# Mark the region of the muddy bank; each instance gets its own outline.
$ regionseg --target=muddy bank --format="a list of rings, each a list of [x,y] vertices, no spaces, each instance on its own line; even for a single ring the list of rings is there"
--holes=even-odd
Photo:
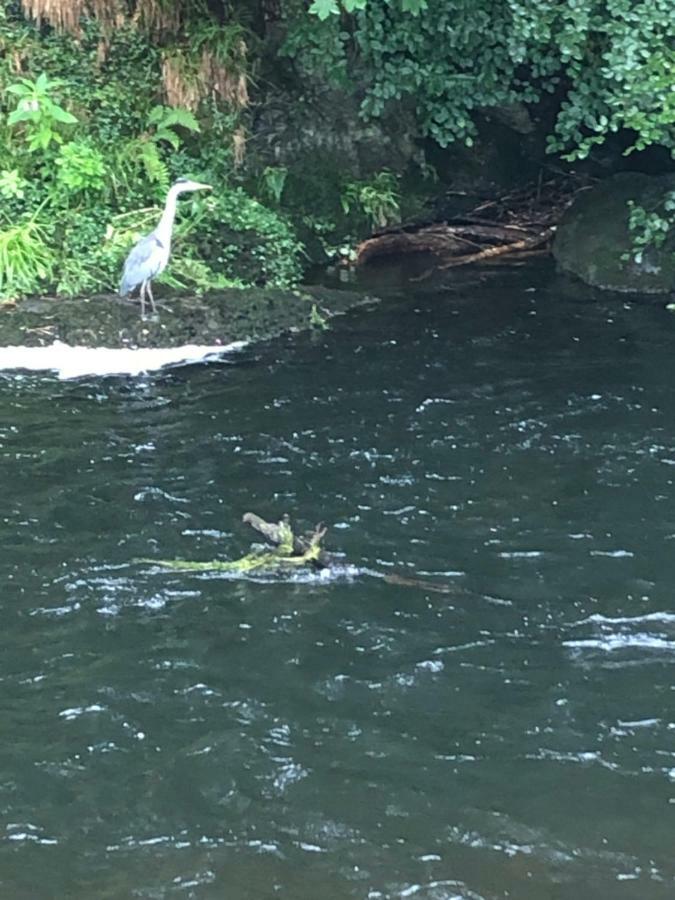
[[[122,348],[169,348],[192,344],[215,346],[226,345],[241,341],[259,341],[275,337],[285,332],[306,329],[346,312],[354,307],[376,303],[377,299],[359,293],[319,287],[309,287],[294,291],[272,289],[230,290],[200,297],[184,296],[158,300],[159,316],[141,320],[138,303],[109,295],[74,299],[30,298],[0,307],[0,357],[3,347],[45,347],[58,341],[72,346]]]

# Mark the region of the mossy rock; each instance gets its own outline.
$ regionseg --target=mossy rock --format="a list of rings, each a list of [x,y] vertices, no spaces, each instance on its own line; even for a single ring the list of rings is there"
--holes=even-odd
[[[374,298],[355,292],[312,286],[293,291],[271,288],[259,289],[232,289],[200,297],[188,296],[160,297],[156,290],[160,315],[149,319],[140,318],[138,303],[109,296],[67,299],[31,298],[0,307],[0,354],[4,346],[47,346],[57,341],[74,346],[119,348],[159,348],[178,347],[188,344],[225,346],[233,342],[268,340],[286,332],[307,329],[317,320],[329,320],[355,307],[377,302]]]
[[[636,173],[622,173],[609,178],[591,189],[580,194],[559,223],[553,247],[553,254],[560,268],[565,272],[576,276],[591,286],[613,291],[629,293],[668,293],[675,290],[675,229],[672,230],[662,248],[646,250],[640,263],[635,261],[632,251],[632,236],[628,226],[629,214],[629,199],[649,210],[658,208],[666,193],[675,189],[675,174],[652,176]]]

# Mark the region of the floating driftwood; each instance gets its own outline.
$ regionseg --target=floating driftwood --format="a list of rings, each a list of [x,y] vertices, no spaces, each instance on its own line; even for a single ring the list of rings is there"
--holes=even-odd
[[[225,571],[243,574],[259,571],[281,572],[306,566],[316,570],[326,568],[330,563],[330,555],[321,549],[321,542],[326,533],[327,529],[320,524],[310,534],[296,535],[293,531],[287,514],[278,523],[270,523],[253,513],[246,513],[243,517],[243,522],[250,525],[272,545],[272,549],[254,547],[250,553],[234,561],[215,560],[203,562],[178,559],[168,560],[142,559],[137,561],[175,570],[190,571]]]
[[[337,563],[338,557],[324,550],[321,545],[328,529],[322,524],[318,524],[312,532],[298,533],[294,532],[288,515],[284,515],[276,524],[268,522],[256,514],[248,512],[244,515],[242,521],[263,536],[271,547],[254,547],[250,553],[234,561],[211,560],[207,561],[140,559],[136,561],[172,570],[196,572],[209,571],[224,571],[244,576],[253,573],[280,574],[306,567],[315,571],[328,569]],[[454,584],[433,582],[391,573],[380,573],[371,571],[367,574],[379,576],[389,584],[416,588],[446,594],[455,593],[459,590]]]

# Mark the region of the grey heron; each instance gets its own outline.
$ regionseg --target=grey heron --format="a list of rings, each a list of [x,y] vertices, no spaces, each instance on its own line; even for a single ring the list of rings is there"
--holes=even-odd
[[[125,263],[119,290],[120,296],[125,296],[140,285],[141,315],[145,316],[145,297],[149,297],[153,314],[156,310],[150,282],[166,268],[170,256],[172,235],[178,196],[183,193],[199,190],[209,190],[212,186],[188,179],[180,178],[172,185],[168,192],[163,213],[156,228],[137,242],[130,252]]]

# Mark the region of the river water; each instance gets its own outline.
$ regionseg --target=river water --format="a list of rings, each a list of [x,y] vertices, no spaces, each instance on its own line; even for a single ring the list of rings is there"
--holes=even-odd
[[[675,888],[675,320],[661,302],[629,303],[556,280],[546,269],[463,273],[448,290],[408,288],[378,308],[344,317],[330,330],[240,352],[223,362],[140,378],[88,378],[66,383],[39,374],[0,378],[1,594],[0,896],[16,900],[171,897],[308,900],[415,897],[424,900],[673,900]],[[273,520],[286,512],[304,524],[327,523],[327,546],[345,556],[331,577],[243,580],[221,573],[166,572],[137,558],[233,559],[247,551],[253,536],[239,520],[249,509]],[[422,584],[391,584],[381,574],[399,574]]]

